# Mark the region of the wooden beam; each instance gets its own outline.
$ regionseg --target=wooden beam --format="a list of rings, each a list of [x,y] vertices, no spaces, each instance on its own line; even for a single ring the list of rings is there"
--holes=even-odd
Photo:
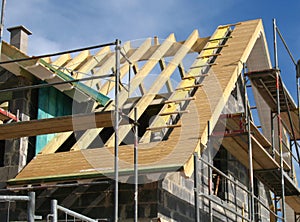
[[[164,58],[161,58],[159,61],[159,63],[161,71],[163,71],[165,69],[166,65]],[[172,92],[173,91],[173,87],[170,79],[168,79],[166,85],[168,92]],[[157,37],[154,37],[154,43],[155,45],[159,45],[159,41]]]
[[[53,118],[26,121],[22,122],[17,122],[6,124],[0,125],[0,140],[24,137],[34,136],[38,135],[55,133],[71,131],[79,131],[88,129],[92,128],[107,127],[113,127],[113,113],[109,111],[106,112],[93,113],[72,115]],[[125,125],[126,120],[120,123]]]
[[[52,63],[53,67],[54,65],[56,69],[57,68],[61,67],[67,63],[67,62],[71,60],[71,55],[69,54],[64,54],[59,57],[53,62]]]
[[[201,74],[199,75],[194,75],[186,76],[182,79],[193,79],[197,78],[204,77],[208,76],[210,74]]]
[[[89,50],[85,50],[85,51],[80,52],[77,56],[68,62],[65,66],[65,68],[73,70],[73,71],[78,67],[90,56],[90,54]]]
[[[228,47],[228,45],[216,45],[218,46],[206,47],[202,50],[206,50],[219,49],[224,47]]]
[[[202,55],[197,58],[200,58],[201,59],[214,57],[219,56],[222,54],[220,53],[214,53],[212,54]]]
[[[198,32],[199,31],[195,30],[193,32],[188,38],[182,46],[180,47],[171,61],[168,65],[161,73],[156,79],[149,90],[148,91],[138,102],[135,106],[137,110],[137,114],[138,118],[140,117],[147,108],[154,98],[157,93],[159,92],[166,82],[170,77],[178,66],[179,64],[186,55],[197,40],[198,38]],[[121,126],[119,132],[119,138],[121,143],[124,138],[131,129],[131,126],[127,127]],[[114,138],[113,136],[106,142],[106,146],[112,146],[114,143]],[[133,116],[133,111],[131,111],[128,115],[131,119]]]
[[[158,115],[162,116],[169,115],[180,114],[189,113],[189,111],[188,110],[184,110],[182,111],[177,111],[171,112],[161,113]]]
[[[188,89],[201,87],[204,85],[202,84],[194,84],[196,85],[192,85],[181,87],[175,89],[177,90],[188,90]]]
[[[294,213],[300,214],[300,196],[298,195],[299,196],[293,195],[295,196],[287,196],[285,197],[286,203],[296,212]]]
[[[89,72],[99,64],[107,55],[107,54],[111,52],[109,46],[106,47],[102,48],[96,53],[96,54],[92,56],[77,70],[77,74],[76,78],[78,79],[86,77],[85,73],[87,73]]]
[[[178,99],[168,100],[163,103],[167,104],[174,103],[179,103],[185,101],[195,100],[197,98],[194,96],[192,97],[180,98]]]
[[[159,61],[160,59],[167,51],[173,44],[175,40],[174,34],[172,34],[158,47],[157,51],[155,51],[147,62],[140,70],[131,81],[131,87],[132,93],[140,85],[149,73],[155,66]],[[97,136],[102,130],[103,129],[91,129],[87,131],[82,135],[82,136],[72,148],[72,150],[85,149],[89,146],[89,145]],[[119,105],[121,106],[127,101],[128,97],[128,92],[124,90],[122,90],[119,95]],[[108,107],[107,108],[108,110],[113,108],[114,103],[113,103]]]
[[[191,85],[195,85],[195,78],[184,78],[183,73],[184,69],[180,64],[179,66],[179,70],[182,70],[181,74],[182,76],[182,80],[177,88],[170,97],[165,103],[167,104],[161,109],[160,113],[171,113],[179,109],[180,107],[175,103],[181,103],[181,102],[195,99],[195,97],[190,97],[189,92],[191,91],[189,90],[182,90],[183,89],[191,89],[190,87]],[[207,59],[202,59],[198,57],[191,66],[189,71],[187,74],[184,73],[185,76],[194,76],[199,75],[202,69],[201,65],[209,63]],[[167,115],[162,116],[158,115],[152,122],[150,127],[158,127],[166,124],[170,121],[171,115],[167,116]],[[150,141],[151,135],[151,131],[147,131],[142,138],[141,137],[140,143],[149,143]],[[218,42],[214,43],[210,43],[205,40],[206,46],[204,44],[200,44],[202,46],[201,50],[205,47],[212,47],[219,43]],[[206,54],[204,55],[210,54],[214,51],[212,50],[206,50],[201,52],[201,55]],[[199,67],[197,68],[191,68],[192,67]],[[199,40],[198,38],[198,40],[197,39],[199,45]],[[175,104],[170,104],[170,103],[174,103]],[[182,89],[180,90],[176,90],[178,89]]]
[[[251,20],[253,21],[244,22],[240,25],[235,27],[231,34],[236,37],[227,40],[228,47],[221,49],[222,56],[216,58],[215,62],[219,64],[215,66],[213,72],[207,77],[202,82],[204,86],[198,89],[196,92],[197,99],[200,99],[202,104],[199,108],[198,112],[201,113],[200,125],[201,129],[201,142],[202,146],[199,145],[195,151],[200,153],[200,147],[203,147],[207,143],[208,133],[207,121],[213,129],[231,93],[235,86],[237,79],[240,75],[243,67],[242,64],[246,62],[258,38],[263,31],[262,20]],[[193,156],[191,156],[184,166],[184,171],[187,176],[191,175],[193,172]],[[212,38],[213,39],[221,38],[227,36],[228,30],[224,28],[221,29],[217,29]]]
[[[190,69],[201,68],[210,66],[217,65],[217,63],[207,63],[207,64],[195,66],[190,67]]]
[[[151,38],[147,38],[142,44],[129,58],[129,59],[133,64],[137,62],[144,53],[150,48],[151,44]],[[114,88],[115,84],[114,79],[116,77],[112,77],[100,88],[100,92],[104,93],[108,93]],[[124,64],[120,69],[120,79],[121,79],[128,73],[129,69],[129,68],[128,64]]]
[[[115,52],[108,54],[103,60],[101,63],[101,65],[99,65],[93,75],[95,76],[99,76],[107,74],[115,67]],[[91,81],[86,81],[85,84],[91,86],[89,87],[94,87],[97,83],[97,81],[89,80]],[[131,43],[130,42],[126,42],[124,46],[122,46],[126,49],[124,50],[128,50],[130,46]],[[101,89],[100,88],[100,93],[104,94],[108,94],[108,92],[102,93]]]
[[[100,50],[92,57],[89,58],[88,61],[86,61],[84,65],[80,67],[77,71],[78,71],[77,78],[83,77],[85,76],[81,73],[86,73],[91,71],[105,56],[106,54],[110,52],[110,48],[109,47],[105,47]],[[41,153],[45,154],[49,153],[53,153],[71,136],[73,132],[72,131],[70,132],[60,133],[55,136],[42,150]]]
[[[139,89],[142,96],[143,95],[146,93],[146,89],[143,82],[139,85]],[[139,71],[139,69],[138,64],[135,63],[132,67],[135,74],[136,75]]]
[[[155,131],[158,130],[170,128],[175,128],[183,126],[181,124],[177,124],[175,125],[168,125],[156,127],[150,128],[145,129],[148,130]]]
[[[69,132],[56,133],[55,137],[50,140],[40,152],[40,154],[46,154],[55,153],[62,144],[72,135],[73,131],[69,131]]]

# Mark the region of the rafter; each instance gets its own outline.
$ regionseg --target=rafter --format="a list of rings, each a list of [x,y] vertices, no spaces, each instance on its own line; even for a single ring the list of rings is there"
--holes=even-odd
[[[173,87],[170,79],[168,79],[166,83],[166,85],[168,92],[172,92],[173,91]],[[163,71],[164,70],[166,66],[165,59],[163,58],[159,60],[159,63],[161,71]],[[155,45],[159,45],[159,41],[157,37],[154,37],[154,43]]]
[[[77,56],[68,62],[64,67],[65,68],[69,69],[73,71],[83,63],[90,55],[90,54],[89,50],[85,50],[85,51],[80,52]]]
[[[164,55],[167,51],[173,44],[175,42],[175,38],[174,34],[171,34],[158,48],[152,55],[145,65],[144,65],[131,81],[131,87],[132,93],[140,85],[149,73],[155,66]],[[72,150],[85,149],[87,148],[98,135],[102,130],[102,128],[98,128],[100,129],[95,129],[87,130],[83,135],[72,148]],[[119,95],[119,105],[121,106],[125,103],[128,98],[128,92],[124,90],[122,90]],[[115,103],[111,103],[109,107],[107,108],[108,110],[113,108],[114,104]]]
[[[83,77],[84,75],[80,73],[86,73],[90,71],[97,65],[99,61],[101,61],[110,50],[110,48],[109,47],[105,47],[100,50],[92,57],[84,64],[86,65],[81,66],[79,70],[78,69],[78,74],[77,79],[79,77]],[[42,149],[41,154],[54,153],[67,139],[71,136],[73,132],[71,131],[63,133],[59,133]]]
[[[188,101],[184,98],[190,98],[190,91],[195,87],[191,87],[192,85],[196,87],[194,78],[184,78],[177,87],[175,92],[170,96],[169,101],[173,101],[175,102],[170,102],[165,105],[164,106],[156,117],[152,122],[149,128],[141,139],[140,143],[150,143],[151,134],[152,130],[150,129],[158,128],[167,124],[170,122],[172,117],[176,111],[180,111],[181,103]],[[185,76],[192,76],[199,75],[202,71],[202,67],[196,68],[192,67],[197,67],[201,64],[209,62],[208,59],[203,59],[198,57],[191,66],[189,72]],[[222,29],[217,32],[212,38],[216,37],[216,38],[225,36],[227,29]],[[212,47],[219,45],[221,41],[217,41],[213,42],[207,42],[205,48]],[[214,48],[210,50],[203,51],[200,55],[209,53],[213,53]],[[168,115],[163,115],[166,113],[171,113]],[[180,101],[179,103],[174,101]],[[163,138],[163,135],[160,136]]]
[[[133,63],[134,63],[139,60],[142,55],[147,52],[151,45],[151,38],[147,38],[142,44],[129,58],[129,60]],[[100,88],[100,92],[103,93],[109,93],[114,87],[115,86],[114,77],[112,77]],[[128,64],[125,63],[120,69],[120,79],[122,79],[126,74],[129,70],[129,68]]]
[[[160,90],[171,76],[179,64],[189,51],[197,40],[198,38],[198,32],[199,31],[195,30],[178,50],[173,59],[161,73],[148,91],[138,102],[135,106],[137,110],[137,114],[138,118],[140,117],[150,104],[155,97],[155,96]],[[119,138],[120,142],[124,139],[127,134],[131,129],[131,126],[125,127],[121,126],[119,130]],[[106,142],[106,146],[113,146],[114,142],[114,138],[113,136]],[[133,114],[134,114],[132,110],[128,115],[130,117],[134,118]]]
[[[53,62],[52,61],[52,65],[56,67],[57,69],[57,67],[61,67],[66,64],[66,63],[72,59],[70,54],[64,54],[59,57]]]

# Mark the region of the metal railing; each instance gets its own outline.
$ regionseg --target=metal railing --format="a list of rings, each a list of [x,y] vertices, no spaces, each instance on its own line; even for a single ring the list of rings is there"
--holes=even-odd
[[[24,196],[10,195],[0,195],[0,201],[8,201],[6,202],[15,201],[27,201],[27,221],[30,222],[34,222],[35,218],[35,192],[29,192],[28,196]],[[8,217],[7,219],[9,222],[9,214],[6,216]]]
[[[198,199],[199,197],[203,197],[209,201],[215,204],[215,206],[219,206],[228,211],[232,213],[238,218],[240,218],[245,221],[252,221],[253,217],[252,219],[248,218],[245,217],[242,213],[235,210],[228,206],[224,205],[221,201],[217,201],[217,198],[215,195],[212,195],[206,194],[202,192],[200,192],[199,186],[200,185],[196,186],[199,182],[197,178],[199,177],[193,177],[196,178],[195,183],[195,194],[197,194],[198,198],[195,197],[195,202],[197,201],[196,215],[197,213],[199,216],[199,206],[200,204]],[[202,158],[201,157],[199,158],[197,153],[194,154],[195,167],[194,172],[198,172],[198,162],[200,162],[206,165],[208,169],[212,169],[226,180],[230,182],[236,188],[234,189],[239,189],[247,194],[249,200],[251,193],[251,192],[240,183],[235,180],[227,175],[223,172]],[[269,213],[273,215],[278,219],[283,220],[283,218],[278,215],[273,211],[256,196],[254,196],[255,201],[261,206],[266,209]],[[209,185],[212,182],[208,182]],[[213,213],[209,214],[213,216]],[[213,220],[213,217],[209,219]],[[212,197],[215,196],[216,198]],[[237,198],[236,195],[235,198]],[[249,211],[248,214],[250,213]]]
[[[77,218],[79,221],[90,222],[98,222],[98,220],[97,219],[93,219],[78,213],[74,211],[68,209],[62,206],[58,205],[57,200],[56,201],[55,199],[51,201],[51,215],[50,213],[47,217],[47,221],[56,222],[58,222],[58,210],[64,212],[66,216],[65,221],[68,221],[68,216],[71,216],[73,219],[73,221],[76,221]],[[102,218],[101,221],[104,221]]]

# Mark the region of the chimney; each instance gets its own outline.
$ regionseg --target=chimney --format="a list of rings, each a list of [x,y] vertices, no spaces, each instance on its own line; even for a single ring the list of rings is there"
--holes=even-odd
[[[11,33],[10,38],[10,44],[16,47],[22,51],[22,52],[27,53],[28,41],[28,36],[32,34],[28,29],[21,25],[22,26],[17,26],[6,29]]]

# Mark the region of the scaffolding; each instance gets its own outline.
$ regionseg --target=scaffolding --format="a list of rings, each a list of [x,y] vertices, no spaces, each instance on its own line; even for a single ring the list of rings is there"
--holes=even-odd
[[[254,208],[254,202],[257,202],[277,218],[276,221],[285,221],[286,215],[285,204],[287,201],[290,205],[294,205],[291,200],[285,198],[297,198],[300,194],[295,181],[293,175],[285,173],[285,169],[291,170],[293,159],[299,164],[299,161],[292,151],[285,148],[291,158],[289,161],[284,160],[283,153],[283,147],[281,135],[281,130],[279,132],[279,153],[275,150],[274,145],[270,147],[265,147],[256,142],[259,140],[259,133],[258,129],[254,130],[255,126],[250,117],[248,110],[250,107],[248,103],[247,95],[245,93],[245,101],[247,105],[243,114],[227,116],[226,118],[235,118],[236,125],[242,125],[238,122],[243,118],[244,127],[239,129],[234,129],[229,133],[224,134],[225,138],[223,142],[229,145],[224,144],[225,147],[231,151],[236,148],[241,149],[247,149],[248,156],[249,182],[248,188],[246,189],[238,183],[211,164],[212,159],[208,158],[210,161],[205,161],[201,156],[200,159],[196,153],[195,156],[195,173],[194,177],[195,183],[195,209],[199,209],[199,197],[208,200],[209,216],[210,221],[213,221],[213,213],[212,204],[221,206],[228,211],[236,215],[236,217],[246,221],[254,221],[254,217],[255,213]],[[231,209],[218,201],[211,192],[212,174],[212,169],[237,187],[247,193],[249,201],[249,207],[248,218],[243,216],[243,212],[239,212]],[[253,181],[254,175],[264,184],[267,185],[274,194],[274,203],[275,209],[273,211],[261,201],[258,197],[254,195]],[[196,172],[199,172],[198,162],[199,162],[207,167],[207,182],[200,181]],[[232,138],[234,137],[244,137],[244,147],[239,148],[231,143],[227,142],[228,138]],[[265,161],[266,165],[259,169],[258,167],[253,168],[253,160],[258,161]],[[208,194],[199,191],[199,184],[208,184]],[[279,108],[279,112],[276,113],[279,129],[282,128],[280,115],[280,106]],[[270,154],[264,153],[264,157],[258,154],[266,148],[270,149]],[[298,206],[296,203],[294,207],[295,213],[295,219],[299,217],[297,211]],[[198,210],[195,211],[197,221],[200,221]],[[212,135],[221,135],[217,132],[213,132]],[[281,209],[278,208],[279,201],[281,204]],[[270,161],[270,166],[268,166],[268,161]],[[279,75],[277,73],[278,79],[279,83]],[[279,87],[276,92],[279,93]],[[209,144],[207,149],[211,148]],[[241,161],[246,159],[237,159]],[[208,139],[208,144],[211,142]],[[247,76],[252,75],[248,73]],[[255,150],[253,152],[253,145]],[[234,146],[231,148],[228,146]],[[236,151],[240,154],[240,151]]]
[[[8,202],[15,201],[23,201],[27,202],[27,221],[30,222],[34,222],[36,218],[37,220],[39,217],[35,215],[35,192],[29,192],[28,196],[12,195],[0,195],[0,201],[4,201]],[[8,221],[10,221],[10,215],[9,211],[10,209],[8,207],[7,220]]]
[[[297,141],[300,137],[299,104],[298,112],[281,79],[277,65],[272,69],[248,72],[245,64],[239,60],[230,80],[221,83],[231,85],[226,90],[234,85],[237,77],[241,74],[239,67],[243,67],[241,82],[244,89],[244,113],[220,114],[217,124],[229,129],[224,133],[212,129],[215,123],[208,121],[207,126],[202,132],[206,138],[201,138],[201,143],[206,144],[206,150],[212,150],[214,145],[210,138],[220,135],[224,136],[222,145],[248,167],[249,182],[246,188],[212,164],[212,156],[208,155],[208,160],[198,156],[198,152],[194,154],[194,177],[195,213],[196,221],[201,221],[203,215],[198,210],[207,206],[209,221],[213,222],[215,210],[218,205],[235,216],[235,220],[250,221],[255,221],[255,208],[256,202],[278,220],[285,221],[286,216],[285,203],[293,205],[294,198],[299,197],[299,190],[295,184],[293,175],[285,172],[292,172],[293,160],[299,163],[298,145]],[[176,90],[170,90],[171,96],[162,104],[164,108],[160,109],[159,117],[163,116],[163,124],[156,118],[146,130],[141,142],[146,144],[158,130],[160,134],[160,139],[164,138],[169,133],[168,129],[173,129],[182,127],[174,119],[178,119],[181,114],[188,114],[187,103],[196,100],[196,96],[197,89],[203,87],[202,80],[209,76],[207,71],[213,66],[217,66],[217,58],[223,53],[222,49],[227,47],[227,40],[233,38],[230,27],[235,25],[220,26],[214,36],[207,40],[208,44],[200,50],[200,54],[190,68],[192,71],[186,74],[181,69],[182,81]],[[119,98],[121,84],[119,79],[127,71],[122,71],[125,66],[120,67],[120,57],[131,65],[130,60],[122,53],[119,40],[115,42],[104,46],[115,46],[115,51],[106,56],[107,59],[114,56],[114,74],[108,76],[114,78],[115,100],[114,105],[110,104],[111,111],[95,113],[96,119],[101,122],[95,127],[114,127],[115,131],[113,141],[114,164],[113,173],[115,181],[114,206],[114,221],[118,221],[119,194],[118,190],[119,174],[118,149],[123,137],[119,137],[119,128],[125,116],[119,109],[124,104],[125,99]],[[255,124],[250,110],[254,108],[250,104],[247,93],[248,84],[251,80],[251,85],[264,90],[260,92],[271,108],[271,142],[268,141]],[[247,206],[240,209],[236,205],[232,208],[215,198],[216,192],[212,192],[212,180],[215,172],[234,186],[234,190],[239,190],[246,193],[248,201]],[[20,126],[24,123],[17,123],[2,128],[15,127],[17,136],[28,136],[40,133],[59,132],[70,131],[70,119],[82,118],[87,116],[80,116],[72,115],[72,117],[55,118],[48,120],[26,123],[30,135],[24,133],[24,129],[20,130]],[[136,106],[132,111],[135,117],[133,121],[127,116],[130,123],[134,123],[134,171],[135,175],[134,212],[134,220],[138,221],[138,181],[137,130],[138,110]],[[171,68],[162,70],[163,74],[170,76],[172,69],[183,67],[180,62],[184,56],[175,43],[166,42],[161,45],[152,46],[152,53],[156,54],[158,49],[167,45],[171,49],[165,48],[164,51],[176,56],[176,63],[170,65]],[[255,195],[254,180],[255,176],[274,193],[274,211]],[[50,76],[54,73],[59,74],[61,82],[49,82],[49,85],[72,84],[83,79],[63,78],[64,74],[50,64],[43,62],[44,66],[40,67]],[[59,129],[46,127],[45,131],[33,130],[39,124],[49,125],[58,122],[64,124],[65,131],[60,124]],[[204,44],[195,31],[184,44]],[[287,130],[290,136],[290,147],[295,147],[296,155],[283,141],[282,133],[283,128]],[[205,182],[202,174],[198,175],[199,163],[207,167],[207,179]],[[220,103],[221,105],[213,107],[214,114],[207,119],[213,120],[224,104]],[[105,107],[109,98],[99,93],[103,97],[98,102]],[[53,202],[53,209],[67,211],[66,209]],[[151,104],[146,102],[139,104],[141,109],[146,109]],[[207,193],[203,191],[199,184],[208,184]],[[171,146],[164,140],[161,144],[163,148]],[[85,88],[78,87],[87,95],[90,91]],[[295,209],[295,220],[299,220],[299,213]],[[31,71],[39,74],[35,67],[29,67]],[[163,58],[159,57],[160,66],[164,66]],[[16,62],[24,62],[33,58],[20,59]],[[148,93],[142,95],[141,100],[146,100]],[[232,49],[227,54],[229,61],[233,58],[228,56],[232,54]],[[97,100],[99,94],[93,94],[92,98]],[[0,134],[0,140],[9,136]],[[81,130],[87,130],[89,126],[82,126]],[[243,39],[237,43],[246,45]],[[291,158],[287,159],[284,153],[288,153]],[[153,95],[159,92],[159,88],[155,89]],[[192,47],[185,49],[180,50],[188,52]],[[100,165],[99,170],[108,167]],[[151,60],[152,55],[148,55],[147,59]],[[203,98],[199,92],[197,98]],[[277,208],[281,200],[281,209]],[[297,85],[300,75],[297,74]],[[95,135],[100,134],[97,128]],[[244,51],[251,51],[245,47]],[[2,65],[9,62],[0,62]],[[13,128],[8,132],[12,134]],[[53,216],[58,215],[53,211]],[[237,202],[236,196],[233,202]],[[274,39],[274,44],[278,40]]]
[[[194,161],[195,217],[196,222],[202,221],[200,216],[199,209],[205,210],[206,205],[208,210],[208,219],[212,222],[214,219],[213,215],[218,206],[235,215],[236,220],[247,221],[255,221],[255,202],[262,206],[274,217],[276,221],[286,221],[287,216],[286,207],[287,202],[294,211],[294,221],[300,221],[299,202],[300,193],[294,173],[294,162],[300,165],[299,150],[298,140],[300,139],[299,134],[300,125],[299,110],[299,74],[300,66],[296,64],[274,20],[273,22],[274,34],[274,69],[247,72],[246,64],[244,64],[243,75],[244,95],[244,113],[239,113],[220,116],[219,121],[227,130],[226,132],[208,131],[208,140],[206,149],[212,149],[209,135],[216,136],[224,135],[222,145],[240,161],[245,163],[247,157],[240,152],[244,149],[248,156],[248,164],[247,164],[249,179],[249,183],[247,189],[212,164],[212,160],[210,155],[206,161],[202,155],[199,157],[198,153],[194,153]],[[212,191],[212,170],[234,185],[235,189],[239,189],[246,193],[249,204],[249,208],[246,217],[244,209],[240,211],[231,208],[219,201]],[[298,98],[298,109],[283,83],[278,66],[277,43],[277,35],[278,33],[285,46],[296,67],[297,92]],[[262,135],[260,131],[255,125],[250,110],[258,108],[256,107],[251,107],[247,93],[248,86],[257,88],[259,93],[271,109],[271,143]],[[273,210],[259,199],[254,193],[254,176],[258,178],[262,183],[268,187],[273,194]],[[287,131],[290,137],[289,144],[285,144],[283,136],[283,130]],[[207,174],[199,172],[199,164],[204,165],[207,170]],[[207,194],[201,190],[199,184],[207,184],[208,188]],[[201,181],[205,174],[207,177],[207,181]],[[237,202],[236,197],[233,202]]]

